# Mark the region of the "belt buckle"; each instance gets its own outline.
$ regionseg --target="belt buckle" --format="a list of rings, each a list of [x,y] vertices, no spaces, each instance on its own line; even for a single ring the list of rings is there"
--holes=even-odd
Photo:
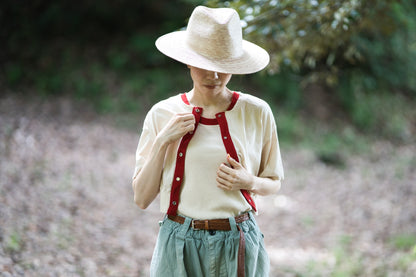
[[[199,229],[195,227],[195,220],[193,220],[192,219],[191,224],[192,229],[196,230],[200,230]]]

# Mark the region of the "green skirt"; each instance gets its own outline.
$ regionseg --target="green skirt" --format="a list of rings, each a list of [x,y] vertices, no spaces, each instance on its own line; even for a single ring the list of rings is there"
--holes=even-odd
[[[217,231],[195,230],[190,227],[191,218],[186,218],[184,225],[165,218],[161,225],[155,249],[153,254],[150,271],[150,276],[159,277],[166,277],[170,276],[179,277],[204,277],[213,276],[218,277],[222,276],[227,277],[237,276],[237,259],[239,244],[239,233],[234,218],[230,218],[231,231]],[[269,276],[270,262],[266,251],[265,250],[263,236],[259,229],[252,213],[250,211],[250,220],[238,224],[243,231],[245,236],[245,276],[250,277],[256,277]]]

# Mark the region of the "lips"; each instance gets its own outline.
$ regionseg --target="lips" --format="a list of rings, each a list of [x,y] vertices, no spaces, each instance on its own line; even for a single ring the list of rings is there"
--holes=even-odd
[[[221,85],[220,83],[207,83],[209,84],[204,84],[204,87],[206,87],[210,89],[213,89]]]
[[[217,87],[214,85],[205,85],[206,88],[210,89],[214,89]]]

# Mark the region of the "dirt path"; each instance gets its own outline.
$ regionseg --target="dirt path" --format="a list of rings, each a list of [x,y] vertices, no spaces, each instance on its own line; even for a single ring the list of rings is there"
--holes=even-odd
[[[0,276],[147,276],[150,260],[158,229],[157,221],[163,216],[158,212],[158,201],[154,202],[147,211],[142,211],[134,205],[130,181],[134,165],[134,156],[138,135],[135,130],[127,131],[108,123],[109,119],[102,117],[66,99],[42,101],[34,99],[24,100],[10,96],[1,96],[0,104]],[[366,156],[348,156],[346,169],[336,169],[319,162],[310,149],[286,149],[282,146],[286,178],[280,194],[260,199],[258,221],[264,233],[272,264],[272,276],[416,276],[416,255],[410,247],[416,238],[416,145],[394,146],[388,142],[375,142]],[[411,240],[400,249],[400,245],[391,243],[393,238]]]

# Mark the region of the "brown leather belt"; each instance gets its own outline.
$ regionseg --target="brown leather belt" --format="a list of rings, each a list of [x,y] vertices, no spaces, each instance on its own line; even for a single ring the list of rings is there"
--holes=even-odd
[[[230,223],[228,219],[213,219],[209,220],[192,220],[191,223],[191,227],[196,230],[211,230],[230,231],[231,229]],[[235,218],[236,223],[241,223],[250,219],[248,212],[243,214],[236,217]],[[181,216],[177,215],[176,216],[168,215],[169,219],[178,223],[182,224],[185,222],[185,218]]]
[[[195,230],[210,230],[229,231],[231,230],[231,226],[228,219],[214,219],[210,220],[191,220],[191,227]],[[245,240],[244,233],[241,228],[237,224],[237,228],[240,234],[238,254],[238,258],[237,277],[245,277]],[[250,219],[249,213],[245,213],[236,217],[235,218],[236,223],[241,223]],[[178,215],[174,216],[172,215],[168,215],[168,218],[173,221],[182,224],[185,222],[185,218]]]

